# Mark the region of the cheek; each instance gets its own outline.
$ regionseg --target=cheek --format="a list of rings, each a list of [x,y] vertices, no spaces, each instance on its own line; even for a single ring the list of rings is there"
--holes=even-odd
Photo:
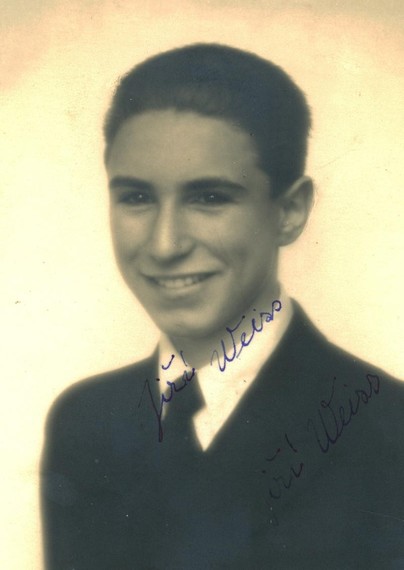
[[[244,275],[247,271],[258,271],[264,272],[270,261],[275,242],[275,237],[270,229],[270,224],[264,225],[250,221],[250,223],[245,219],[231,225],[223,226],[219,234],[213,240],[210,236],[211,247],[225,262],[236,270]]]
[[[132,219],[124,218],[115,214],[111,214],[110,224],[112,239],[116,256],[120,259],[124,260],[127,257],[136,254],[141,248],[144,232],[141,224]]]

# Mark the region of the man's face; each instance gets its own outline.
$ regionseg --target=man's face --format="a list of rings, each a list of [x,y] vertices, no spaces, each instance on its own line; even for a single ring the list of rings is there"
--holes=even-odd
[[[278,243],[277,239],[279,210],[275,201],[270,196],[270,184],[267,176],[257,165],[257,155],[248,134],[225,121],[188,112],[162,110],[149,112],[128,119],[119,130],[112,144],[107,162],[111,199],[111,225],[117,261],[126,282],[160,329],[172,337],[204,338],[225,333],[225,327],[234,325],[249,309],[268,310],[277,293],[276,272]]]

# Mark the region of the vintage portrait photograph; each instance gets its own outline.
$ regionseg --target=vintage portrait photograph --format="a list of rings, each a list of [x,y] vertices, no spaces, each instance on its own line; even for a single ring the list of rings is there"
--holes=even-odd
[[[400,2],[348,1],[178,0],[173,1],[85,0],[35,2],[4,5],[4,55],[1,59],[2,240],[3,452],[3,537],[0,566],[9,570],[404,570],[404,268],[404,6]]]

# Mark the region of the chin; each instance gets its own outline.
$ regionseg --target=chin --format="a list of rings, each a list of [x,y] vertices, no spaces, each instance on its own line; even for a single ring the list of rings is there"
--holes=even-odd
[[[161,319],[155,320],[157,327],[163,332],[170,337],[182,338],[180,337],[187,338],[187,341],[194,339],[199,340],[210,338],[214,339],[219,334],[226,333],[226,325],[218,324],[214,324],[202,323],[199,321],[197,315],[191,320],[172,317],[170,318],[170,322],[163,322]]]

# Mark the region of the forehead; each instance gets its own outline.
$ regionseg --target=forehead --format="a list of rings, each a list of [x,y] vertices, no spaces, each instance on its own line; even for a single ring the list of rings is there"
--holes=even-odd
[[[257,169],[257,154],[253,143],[248,133],[226,120],[205,116],[192,112],[178,111],[170,109],[147,112],[127,119],[121,127],[112,143],[106,164],[110,176],[134,173],[139,177],[146,177],[163,175],[167,177],[210,175],[231,175],[238,178],[249,175],[252,169]]]

